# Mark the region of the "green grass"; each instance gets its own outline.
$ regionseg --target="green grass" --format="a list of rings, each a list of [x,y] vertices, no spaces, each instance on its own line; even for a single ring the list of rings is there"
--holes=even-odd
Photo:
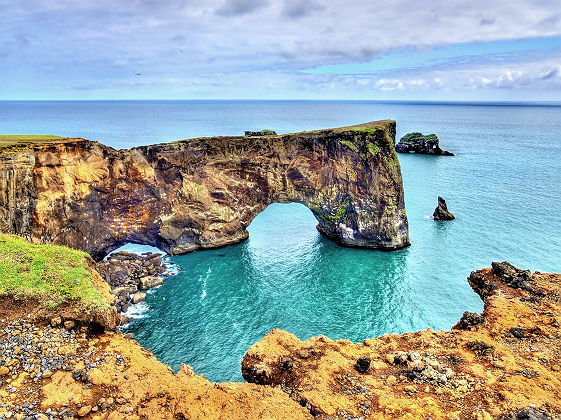
[[[0,147],[9,146],[25,143],[34,143],[65,139],[65,137],[56,136],[48,135],[0,135]]]
[[[110,305],[95,286],[86,253],[62,246],[33,244],[17,236],[4,234],[0,234],[0,296],[12,296],[18,298],[28,298],[37,299],[40,304],[50,309],[67,302],[76,303],[85,310],[94,309],[109,309]]]

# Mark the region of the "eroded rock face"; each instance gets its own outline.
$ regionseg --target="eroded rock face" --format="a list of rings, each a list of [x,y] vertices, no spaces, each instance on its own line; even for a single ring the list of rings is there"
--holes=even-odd
[[[96,142],[76,139],[27,146],[15,154],[3,156],[0,148],[0,228],[7,232],[23,235],[35,241],[62,244],[84,250],[99,260],[111,251],[128,242],[155,246],[171,254],[179,254],[202,248],[212,248],[236,243],[247,238],[246,228],[257,215],[273,202],[299,202],[310,208],[318,221],[318,228],[323,234],[344,245],[391,250],[409,246],[408,226],[404,203],[400,166],[394,149],[395,121],[379,121],[351,127],[273,136],[200,138],[123,150],[116,150]]]

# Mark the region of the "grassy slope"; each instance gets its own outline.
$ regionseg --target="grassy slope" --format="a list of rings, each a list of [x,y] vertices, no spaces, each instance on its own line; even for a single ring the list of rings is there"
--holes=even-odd
[[[20,298],[24,297],[37,299],[44,307],[50,309],[67,302],[76,303],[86,311],[93,309],[110,309],[110,305],[100,292],[95,286],[86,253],[61,246],[49,245],[35,245],[19,237],[0,233],[0,296],[12,296]]]
[[[46,141],[61,140],[66,137],[53,136],[49,135],[0,135],[0,147],[11,146],[16,144],[29,143],[45,142]]]

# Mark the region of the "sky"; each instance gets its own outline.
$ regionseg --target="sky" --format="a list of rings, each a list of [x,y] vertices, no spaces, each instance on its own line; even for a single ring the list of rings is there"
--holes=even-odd
[[[0,0],[0,100],[191,99],[318,99],[491,101],[561,101],[561,0],[473,0],[469,1],[439,0],[421,2],[408,0],[205,0]]]

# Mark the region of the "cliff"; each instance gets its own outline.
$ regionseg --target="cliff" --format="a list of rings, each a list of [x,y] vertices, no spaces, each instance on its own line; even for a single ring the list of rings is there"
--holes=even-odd
[[[343,245],[391,250],[409,246],[408,225],[404,203],[400,166],[394,149],[395,121],[379,121],[356,126],[282,135],[200,138],[117,151],[94,141],[73,139],[11,145],[0,149],[0,231],[21,235],[39,243],[63,244],[86,251],[97,261],[126,242],[152,245],[172,254],[233,244],[247,238],[246,226],[272,202],[299,202],[309,207],[318,221],[318,230]]]
[[[561,275],[519,270],[507,263],[493,263],[493,268],[472,272],[467,281],[485,302],[482,315],[466,312],[450,332],[428,330],[399,335],[391,334],[357,343],[320,336],[304,341],[285,331],[274,330],[249,349],[242,363],[244,379],[255,383],[278,386],[320,418],[456,419],[542,419],[561,418],[561,362]]]
[[[249,349],[242,363],[242,374],[250,383],[211,383],[184,364],[176,375],[135,341],[115,332],[105,331],[77,311],[68,311],[68,307],[79,307],[91,293],[108,297],[106,284],[90,281],[93,271],[84,271],[80,284],[86,286],[77,300],[68,299],[53,307],[43,307],[34,298],[0,290],[0,418],[170,419],[353,419],[360,418],[381,419],[541,419],[560,418],[561,402],[558,391],[561,387],[561,330],[561,275],[518,270],[507,263],[493,263],[493,268],[473,272],[467,280],[486,303],[482,315],[467,312],[451,331],[423,331],[400,335],[392,334],[358,343],[318,336],[304,342],[287,332],[275,329]],[[56,247],[56,254],[51,254],[51,245],[34,248],[31,264],[35,267],[45,255],[67,255],[69,249]],[[19,249],[12,253],[7,250],[0,251],[0,271],[13,266],[11,259],[23,256]],[[59,286],[62,278],[44,275],[46,285]],[[49,274],[52,267],[44,264],[42,273]],[[8,244],[19,239],[3,237]]]

